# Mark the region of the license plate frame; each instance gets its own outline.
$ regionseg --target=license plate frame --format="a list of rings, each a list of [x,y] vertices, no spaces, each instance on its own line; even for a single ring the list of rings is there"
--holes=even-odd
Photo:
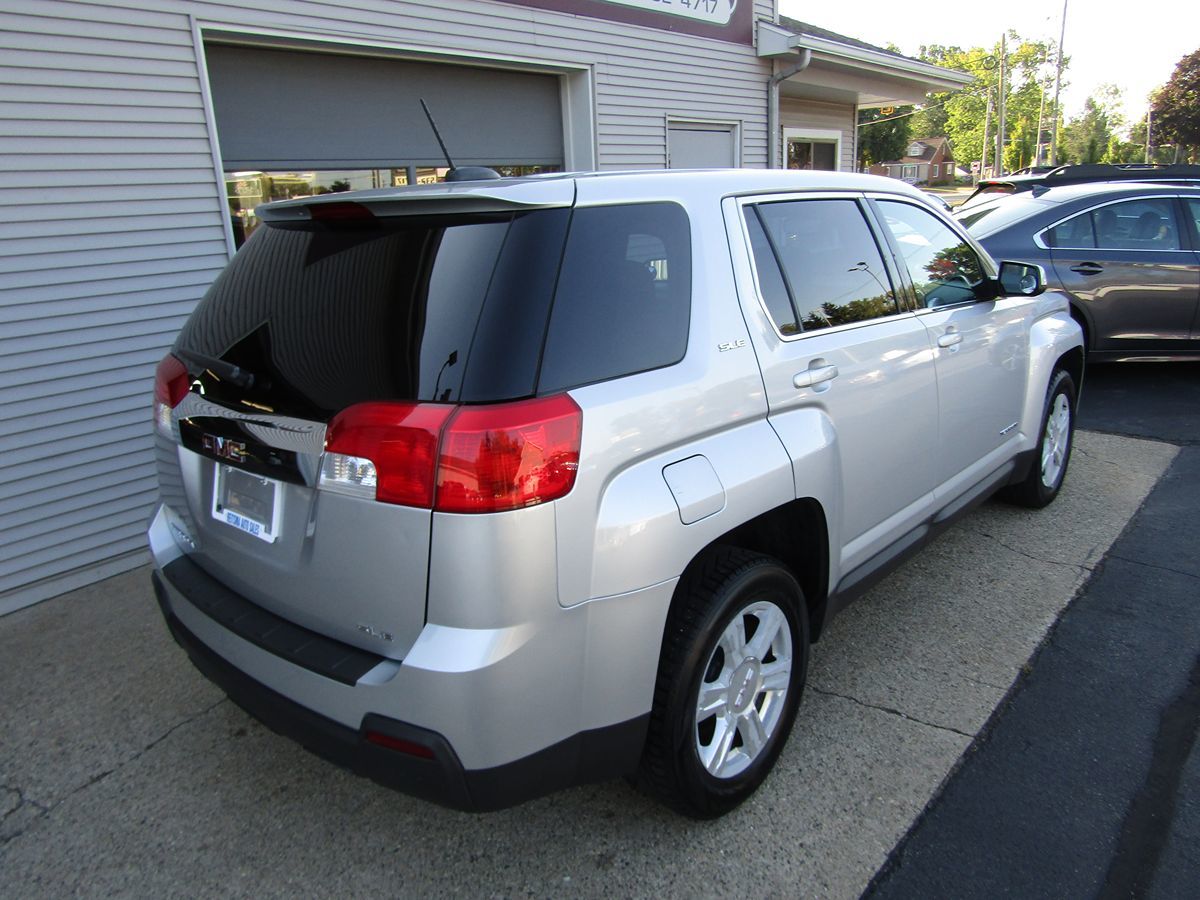
[[[282,502],[282,482],[261,476],[221,463],[216,463],[211,512],[214,519],[243,533],[268,543],[275,543],[279,536],[280,513]]]

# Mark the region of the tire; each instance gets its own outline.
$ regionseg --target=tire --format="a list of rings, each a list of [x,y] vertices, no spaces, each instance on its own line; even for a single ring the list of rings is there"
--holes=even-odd
[[[1066,474],[1073,442],[1076,406],[1076,387],[1069,373],[1064,370],[1056,370],[1050,381],[1035,458],[1024,480],[1009,487],[1002,496],[1013,503],[1030,508],[1043,508],[1053,501],[1058,494]]]
[[[753,793],[773,767],[793,725],[806,678],[809,653],[809,628],[803,592],[788,568],[770,557],[732,548],[717,549],[691,567],[681,582],[667,622],[648,733],[636,784],[683,814],[696,818],[715,818],[733,809]]]

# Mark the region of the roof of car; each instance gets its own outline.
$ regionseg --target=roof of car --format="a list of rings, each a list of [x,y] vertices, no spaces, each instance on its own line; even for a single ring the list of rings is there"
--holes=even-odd
[[[1125,181],[1061,185],[1036,191],[997,195],[992,199],[956,211],[955,216],[974,236],[982,240],[1041,214],[1077,202],[1080,208],[1087,208],[1089,203],[1145,196],[1180,194],[1200,197],[1200,185],[1165,182],[1135,182]]]

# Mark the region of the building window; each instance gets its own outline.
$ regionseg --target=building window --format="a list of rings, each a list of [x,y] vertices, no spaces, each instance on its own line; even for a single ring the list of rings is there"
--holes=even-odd
[[[932,177],[937,178],[939,175],[939,165],[935,163],[932,167]]]
[[[841,171],[841,162],[842,132],[830,129],[784,128],[785,155],[784,164],[787,169],[802,169],[832,171]]]
[[[902,179],[911,179],[915,180],[917,177],[917,167],[914,165],[906,165],[902,167]]]
[[[787,155],[786,168],[793,169],[837,171],[836,144],[832,142],[816,141],[808,141],[792,139],[787,141]]]

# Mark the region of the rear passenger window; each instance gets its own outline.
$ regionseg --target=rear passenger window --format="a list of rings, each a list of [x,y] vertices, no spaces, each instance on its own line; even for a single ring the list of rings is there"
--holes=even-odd
[[[691,303],[691,267],[689,221],[682,207],[672,202],[579,208],[572,217],[549,326],[538,389],[541,394],[675,364],[682,359],[686,349]]]
[[[1110,204],[1078,215],[1045,231],[1045,244],[1053,248],[1124,250],[1179,250],[1181,245],[1171,200],[1167,198],[1133,200]]]
[[[745,209],[760,286],[767,309],[781,334],[810,331],[892,315],[900,311],[880,252],[857,201],[850,199],[766,202]]]

